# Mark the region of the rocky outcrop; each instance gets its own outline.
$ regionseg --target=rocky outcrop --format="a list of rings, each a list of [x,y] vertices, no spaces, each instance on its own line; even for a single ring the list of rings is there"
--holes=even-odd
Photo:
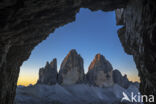
[[[68,54],[64,59],[61,65],[59,72],[58,78],[58,82],[63,85],[69,85],[83,82],[84,76],[83,60],[81,56],[78,54],[77,54],[76,50],[71,50]]]
[[[89,67],[87,75],[87,79],[89,83],[90,84],[95,85],[101,87],[108,87],[113,85],[112,72],[113,69],[112,66],[109,61],[107,61],[103,55],[97,54],[94,59],[91,63]]]
[[[39,73],[39,78],[37,82],[37,84],[40,84],[53,85],[57,83],[57,61],[55,58],[52,62],[51,61],[49,65],[49,62],[47,62],[45,67],[44,68],[40,68]]]
[[[133,57],[137,67],[141,82],[140,86],[140,90],[143,95],[154,95],[156,96],[156,53],[156,30],[156,21],[154,13],[155,15],[156,13],[156,1],[152,0],[140,0],[142,1],[134,0],[136,1],[130,0],[130,1],[127,6],[123,11],[123,20],[122,18],[123,23],[123,27],[122,28],[118,30],[118,35],[126,53],[127,53],[134,56]]]
[[[130,84],[129,79],[128,81],[127,75],[122,76],[121,72],[120,71],[116,69],[117,70],[113,70],[113,82],[117,84],[118,84],[124,88],[128,88]]]
[[[115,14],[116,12],[116,25],[123,25],[124,23],[123,19],[123,15],[124,9],[122,8],[120,9],[116,9]]]

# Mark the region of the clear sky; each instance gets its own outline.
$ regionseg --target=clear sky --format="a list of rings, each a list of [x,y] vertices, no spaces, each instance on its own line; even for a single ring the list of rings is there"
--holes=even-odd
[[[57,58],[58,66],[58,71],[62,61],[67,54],[71,49],[76,49],[79,54],[83,57],[84,61],[84,66],[85,72],[87,72],[89,64],[90,64],[94,57],[97,53],[100,53],[105,56],[107,60],[109,60],[112,65],[114,69],[116,69],[120,70],[123,74],[127,74],[129,79],[133,81],[137,81],[139,80],[138,75],[138,73],[134,62],[132,56],[128,55],[125,53],[117,35],[117,31],[119,27],[120,26],[116,26],[115,16],[115,12],[104,12],[100,11],[92,12],[90,10],[86,9],[81,9],[79,13],[76,16],[76,21],[68,24],[57,29],[56,29],[54,33],[51,33],[49,37],[38,45],[35,48],[32,52],[31,55],[27,61],[25,61],[21,67],[18,83],[18,85],[24,85],[35,84],[38,78],[38,74],[39,68],[45,66],[46,62],[46,61],[50,61],[54,58]]]

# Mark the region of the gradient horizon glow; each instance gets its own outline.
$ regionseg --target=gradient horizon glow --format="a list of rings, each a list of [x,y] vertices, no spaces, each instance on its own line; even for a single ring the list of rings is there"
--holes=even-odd
[[[86,73],[90,64],[94,57],[97,53],[100,53],[105,56],[106,59],[112,64],[113,68],[113,69],[117,69],[121,71],[123,75],[124,74],[127,74],[129,80],[134,81],[139,81],[138,73],[134,62],[132,56],[126,54],[121,44],[117,34],[117,29],[118,31],[119,26],[116,26],[115,12],[104,12],[100,11],[92,12],[90,10],[86,9],[81,9],[79,13],[76,16],[76,21],[68,24],[55,30],[55,32],[51,34],[50,35],[47,39],[43,41],[37,46],[35,48],[32,52],[31,55],[27,61],[25,61],[21,67],[20,73],[18,81],[18,85],[24,85],[35,84],[38,78],[38,74],[39,68],[44,67],[47,61],[51,62],[53,58],[57,58],[58,71],[60,66],[60,65],[64,58],[68,53],[71,49],[76,49],[79,54],[83,57],[84,61],[84,68]]]

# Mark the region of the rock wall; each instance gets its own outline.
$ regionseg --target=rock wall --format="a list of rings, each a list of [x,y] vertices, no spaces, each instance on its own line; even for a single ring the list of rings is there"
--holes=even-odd
[[[76,52],[77,51],[73,49],[73,51],[72,49],[64,59],[61,65],[58,76],[58,82],[62,85],[70,85],[80,83],[82,83],[84,79],[84,71],[83,60],[81,56]]]
[[[50,62],[50,65],[49,62],[47,62],[45,67],[44,68],[40,68],[39,73],[39,78],[37,82],[37,84],[42,84],[53,85],[57,83],[57,60],[56,59],[52,59],[54,60]]]
[[[97,54],[94,59],[91,63],[88,69],[88,72],[86,76],[87,76],[87,80],[89,83],[89,84],[101,87],[108,87],[113,85],[113,81],[112,74],[113,68],[109,61],[107,61],[103,55],[99,54]]]
[[[57,83],[61,85],[68,85],[83,84],[88,84],[92,86],[103,87],[110,87],[116,84],[120,85],[122,87],[127,89],[130,85],[135,83],[129,81],[127,77],[127,75],[122,76],[121,72],[118,70],[117,69],[113,70],[113,68],[111,64],[108,60],[106,60],[104,56],[100,54],[97,54],[91,63],[86,74],[84,72],[83,62],[83,58],[77,53],[75,49],[72,49],[64,59],[62,62],[59,72],[58,74],[57,71],[57,60],[55,59],[49,63],[48,61],[45,66],[45,67],[40,68],[39,73],[39,78],[36,84],[53,85]]]
[[[121,72],[119,70],[115,69],[115,71],[114,69],[112,75],[113,73],[112,77],[113,75],[113,82],[123,87],[124,88],[128,88],[130,84],[130,82],[127,77],[127,75],[122,76]]]
[[[0,104],[12,104],[15,94],[16,85],[20,67],[25,60],[27,60],[30,55],[33,48],[43,40],[52,32],[57,28],[75,20],[75,16],[81,7],[88,8],[92,10],[100,10],[107,11],[114,10],[118,8],[125,8],[123,17],[124,25],[118,32],[119,37],[126,53],[133,55],[139,74],[141,80],[141,84],[140,89],[143,94],[152,94],[150,93],[156,94],[156,89],[155,91],[156,83],[156,76],[155,78],[156,73],[155,68],[156,70],[156,49],[155,51],[156,43],[155,28],[156,28],[155,24],[156,0],[94,0],[45,0],[47,1],[39,0],[4,0],[0,2]]]
[[[152,0],[133,0],[129,2],[127,6],[123,11],[121,20],[119,19],[121,18],[117,18],[117,22],[118,21],[123,21],[123,26],[122,28],[118,30],[118,35],[126,53],[133,55],[134,60],[136,64],[136,66],[138,70],[141,82],[140,86],[140,90],[142,94],[151,95],[151,94],[156,95],[156,49],[156,24],[156,20],[155,16],[156,12],[156,1]],[[117,11],[116,14],[118,14]]]

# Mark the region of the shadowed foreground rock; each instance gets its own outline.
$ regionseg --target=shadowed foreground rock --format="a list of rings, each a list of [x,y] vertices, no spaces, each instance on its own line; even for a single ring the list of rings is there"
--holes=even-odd
[[[57,83],[57,61],[55,58],[49,65],[49,62],[47,62],[45,67],[44,68],[40,68],[39,73],[39,79],[37,83],[38,84],[40,84],[53,85]]]
[[[123,22],[119,22],[124,26],[122,28],[118,30],[118,35],[123,47],[124,47],[125,52],[131,55],[133,55],[133,57],[137,67],[141,82],[140,86],[140,90],[143,95],[153,95],[156,97],[156,51],[156,20],[155,16],[156,12],[156,1],[154,0],[130,0],[130,1],[125,9],[123,10],[122,15],[124,17],[120,18],[122,19]],[[117,20],[117,21],[121,21],[122,20]]]
[[[118,8],[124,8],[123,23],[123,27],[118,31],[118,35],[126,53],[133,55],[139,74],[141,80],[140,89],[142,94],[152,94],[156,95],[156,47],[156,30],[156,21],[155,17],[156,11],[156,0],[4,0],[0,2],[0,65],[0,104],[12,104],[14,99],[16,86],[19,73],[20,67],[25,60],[27,60],[35,46],[43,40],[52,32],[57,28],[75,20],[75,16],[81,7],[88,8],[92,10],[98,10],[109,11],[114,10]]]
[[[77,54],[76,50],[71,50],[68,54],[64,59],[61,65],[60,70],[58,76],[58,81],[60,84],[67,85],[75,84],[83,82],[84,78],[84,74],[83,61],[82,57],[78,54]]]
[[[95,85],[101,87],[108,87],[113,85],[112,72],[113,68],[109,61],[107,61],[103,55],[97,54],[94,59],[91,63],[89,67],[87,75],[87,79],[90,84]]]

